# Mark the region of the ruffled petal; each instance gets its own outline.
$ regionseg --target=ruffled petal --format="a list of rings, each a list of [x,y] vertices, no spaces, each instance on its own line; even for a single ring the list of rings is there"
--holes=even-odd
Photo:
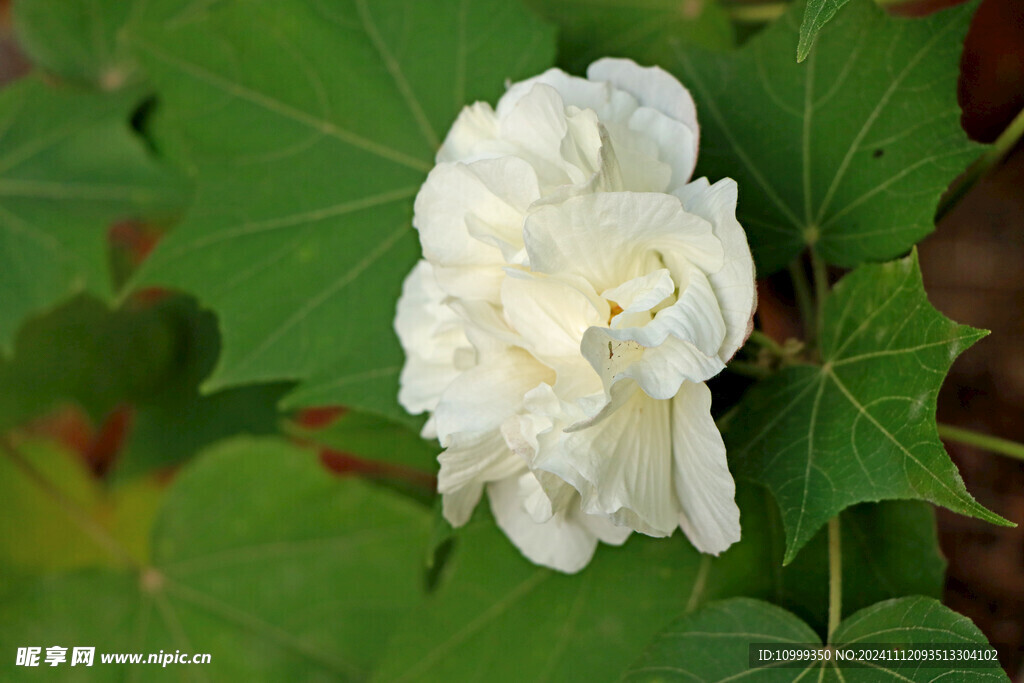
[[[641,67],[631,60],[619,58],[603,58],[591,64],[587,71],[588,79],[608,83],[618,89],[634,96],[641,106],[652,108],[683,124],[692,131],[696,143],[699,130],[695,103],[688,90],[673,76],[659,67]]]
[[[528,163],[515,157],[503,157],[499,159],[486,159],[469,164],[459,163],[440,164],[431,171],[415,200],[413,225],[419,232],[425,258],[433,263],[445,266],[503,265],[505,261],[499,245],[482,241],[479,237],[491,237],[495,240],[513,245],[518,249],[522,244],[521,231],[523,215],[528,207],[540,194],[536,174]]]
[[[673,477],[675,492],[682,510],[678,524],[696,548],[705,553],[718,554],[740,539],[740,513],[735,501],[735,482],[728,468],[724,443],[711,415],[711,393],[705,384],[686,382],[672,401]]]
[[[721,269],[711,273],[710,280],[727,327],[727,331],[718,354],[726,362],[744,344],[753,328],[753,318],[757,303],[754,263],[744,230],[736,218],[737,188],[735,181],[726,178],[709,187],[707,179],[701,179],[674,193],[683,201],[686,211],[699,215],[712,224],[714,233],[724,247],[725,260]]]
[[[436,156],[436,161],[440,163],[460,161],[470,161],[480,158],[508,153],[509,147],[498,139],[498,121],[494,111],[487,102],[478,102],[463,108],[446,137]]]
[[[587,565],[593,556],[598,540],[596,535],[585,525],[577,522],[565,512],[554,514],[545,522],[537,523],[524,506],[524,502],[540,491],[540,485],[533,473],[528,472],[518,477],[512,477],[488,485],[488,494],[497,524],[527,558],[533,562],[566,573],[575,573]]]
[[[608,303],[597,296],[588,282],[580,278],[568,278],[552,277],[523,272],[510,271],[502,286],[502,302],[506,316],[514,329],[522,336],[525,347],[540,358],[578,357],[582,332],[592,325],[606,323],[610,313]]]
[[[546,273],[578,275],[588,280],[598,292],[606,290],[665,266],[673,270],[672,265],[661,261],[661,253],[671,252],[709,273],[721,269],[724,258],[720,241],[714,235],[710,224],[702,218],[683,211],[682,203],[675,196],[658,193],[606,192],[572,197],[559,204],[540,206],[527,216],[524,229],[525,245],[533,270]]]
[[[678,525],[678,509],[671,483],[671,447],[668,403],[651,399],[641,392],[635,392],[626,402],[605,419],[585,429],[569,432],[552,430],[538,438],[539,449],[531,464],[532,468],[552,473],[573,486],[581,494],[583,511],[588,514],[606,516],[615,523],[654,536],[668,536]],[[580,416],[569,413],[561,417],[563,425],[573,422]]]
[[[550,369],[538,362],[527,352],[519,348],[505,347],[502,351],[484,355],[476,366],[461,373],[446,387],[434,411],[435,427],[441,444],[446,446],[451,435],[460,432],[497,430],[506,419],[518,412],[528,391],[542,382],[554,382],[554,374]]]
[[[438,492],[444,496],[444,513],[447,520],[456,527],[466,522],[479,499],[484,484],[511,476],[524,468],[523,461],[508,449],[498,430],[481,433],[460,433],[452,436],[449,447],[439,455],[440,470],[438,476]]]
[[[606,391],[610,395],[611,387],[620,380],[634,379],[649,396],[658,399],[668,399],[675,395],[683,381],[703,381],[721,372],[725,365],[717,355],[725,333],[725,325],[709,281],[700,270],[690,269],[689,280],[676,303],[660,310],[645,326],[617,328],[592,327],[584,334],[581,346],[582,353],[601,377]]]
[[[630,59],[605,58],[590,64],[587,73],[589,79],[605,82],[634,96],[641,107],[630,114],[629,127],[633,130],[642,132],[658,142],[659,158],[673,168],[669,191],[686,183],[692,174],[696,164],[699,141],[699,129],[694,101],[688,90],[673,76],[658,67],[641,67]]]
[[[468,351],[469,345],[462,323],[457,314],[444,303],[445,294],[434,281],[432,265],[425,261],[420,261],[406,278],[397,306],[395,329],[408,358],[400,377],[399,403],[412,414],[434,409],[442,392],[456,377],[461,369],[456,363],[456,356],[460,350]]]

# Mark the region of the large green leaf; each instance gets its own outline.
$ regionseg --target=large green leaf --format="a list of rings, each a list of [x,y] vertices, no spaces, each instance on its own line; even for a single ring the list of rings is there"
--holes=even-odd
[[[848,613],[881,601],[907,595],[923,595],[936,598],[942,598],[946,564],[938,543],[934,510],[931,505],[917,501],[885,501],[857,505],[842,512],[840,537],[843,565],[843,604]],[[792,611],[822,634],[827,622],[828,581],[826,575],[828,564],[828,546],[827,529],[822,529],[787,567],[780,569],[783,558],[784,532],[775,503],[768,499],[764,514],[772,516],[768,531],[773,548],[775,588],[766,598]],[[759,533],[756,528],[744,533]]]
[[[559,27],[558,60],[560,65],[571,72],[582,74],[590,63],[600,58],[609,56],[628,57],[642,64],[664,65],[672,61],[679,44],[684,43],[715,49],[727,49],[734,45],[733,29],[727,13],[717,1],[693,0],[597,0],[526,0],[527,5]]]
[[[78,404],[97,425],[119,406],[130,406],[132,416],[124,450],[116,461],[116,477],[122,479],[159,467],[176,464],[212,442],[236,434],[266,434],[278,431],[277,402],[289,387],[287,382],[237,387],[206,395],[199,395],[198,384],[212,370],[220,346],[213,314],[199,310],[194,301],[181,297],[167,297],[150,306],[133,303],[113,310],[92,297],[80,296],[27,323],[19,330],[11,359],[0,359],[0,431],[69,403]]]
[[[174,465],[191,457],[202,448],[227,437],[238,435],[267,435],[279,432],[278,402],[291,385],[285,382],[246,385],[203,394],[199,393],[199,384],[214,368],[220,347],[216,318],[209,312],[200,309],[192,299],[171,296],[153,309],[174,332],[174,358],[159,386],[135,399],[132,426],[114,474],[120,480],[156,468]]]
[[[0,352],[10,353],[15,332],[25,316],[52,306],[76,292],[85,290],[107,299],[112,293],[106,238],[110,222],[117,219],[142,216],[159,216],[176,210],[183,198],[179,182],[152,161],[126,124],[130,113],[139,101],[139,93],[126,91],[113,95],[98,95],[65,88],[50,88],[39,79],[31,76],[0,91],[0,203]]]
[[[787,368],[750,389],[725,434],[733,467],[740,474],[765,484],[773,493],[781,510],[787,537],[786,561],[790,561],[810,537],[830,518],[853,503],[891,499],[922,499],[996,523],[1005,522],[972,499],[938,438],[935,417],[937,392],[954,358],[986,333],[949,320],[927,303],[916,253],[904,259],[880,265],[864,265],[838,283],[826,302],[820,366],[801,365]]]
[[[901,663],[885,660],[856,665],[817,662],[802,666],[750,668],[749,648],[753,642],[778,646],[821,645],[818,636],[796,616],[774,605],[747,598],[737,598],[708,605],[697,612],[680,618],[656,638],[645,653],[623,676],[625,681],[724,681],[738,678],[760,682],[787,682],[799,680],[870,682],[885,680],[916,681],[955,680],[959,681],[1008,680],[995,660],[982,667],[953,662]],[[851,646],[855,654],[858,646],[885,645],[927,648],[937,645],[959,645],[970,651],[993,651],[984,636],[969,619],[952,611],[931,598],[911,597],[879,603],[856,613],[840,624],[830,643]]]
[[[200,7],[164,3],[133,30],[132,42],[161,95],[161,130],[175,130],[171,145],[197,168],[198,196],[194,211],[163,242],[143,268],[139,281],[174,286],[194,293],[218,314],[225,346],[208,388],[285,378],[303,381],[288,405],[348,405],[400,417],[394,394],[402,357],[391,326],[401,282],[415,260],[419,247],[410,223],[412,199],[433,163],[434,151],[462,105],[501,94],[505,81],[534,74],[551,64],[554,32],[515,4],[498,0],[418,2],[411,0],[320,2],[299,0],[248,2],[228,0]]]
[[[487,671],[492,680],[612,680],[641,650],[645,643],[677,614],[694,609],[708,601],[736,595],[752,595],[779,602],[817,624],[825,623],[828,579],[826,562],[805,562],[782,568],[781,530],[766,491],[741,480],[736,496],[742,512],[743,539],[717,558],[697,553],[684,538],[652,539],[636,535],[621,548],[601,546],[590,566],[577,575],[567,576],[529,564],[484,514],[454,535],[456,545],[437,592],[408,617],[395,636],[376,676],[380,680],[470,680]],[[871,597],[887,598],[913,592],[940,594],[942,566],[930,513],[901,502],[890,506],[862,506],[843,514],[843,553],[850,605],[856,607]],[[811,541],[809,556],[825,555],[825,535]],[[921,539],[907,545],[906,533],[920,534]]]
[[[138,69],[130,52],[120,39],[120,31],[136,3],[130,0],[15,0],[13,4],[14,23],[19,44],[37,66],[68,80],[113,91],[138,79]]]
[[[9,359],[0,359],[0,430],[5,430],[27,418],[35,417],[63,402],[77,402],[94,421],[100,421],[119,404],[134,401],[159,389],[175,369],[176,330],[158,308],[113,311],[93,297],[79,296],[24,324],[15,339],[14,352]]]
[[[15,451],[0,450],[0,498],[4,504],[4,511],[0,518],[0,568],[39,572],[94,566],[122,566],[125,559],[112,557],[76,525],[69,524],[65,508],[72,505],[88,518],[88,523],[102,528],[122,545],[129,556],[140,559],[148,553],[148,532],[161,497],[161,487],[151,479],[140,479],[112,488],[104,487],[87,468],[81,457],[54,444],[36,440],[18,443]]]
[[[735,53],[719,55],[692,48],[680,49],[671,66],[694,95],[702,128],[698,174],[737,179],[740,190],[739,216],[748,233],[759,271],[763,276],[783,266],[808,245],[831,263],[844,266],[897,257],[933,229],[933,218],[940,195],[980,149],[960,128],[956,93],[961,47],[975,4],[970,3],[919,19],[892,19],[869,0],[853,0],[821,33],[808,61],[798,65],[792,57],[802,3],[795,3],[786,15]]]
[[[430,514],[419,506],[355,480],[334,478],[318,465],[313,454],[273,440],[233,440],[204,454],[176,480],[166,499],[153,532],[151,564],[138,572],[96,572],[49,577],[6,601],[0,642],[29,646],[96,646],[98,661],[101,652],[209,652],[213,661],[192,675],[209,680],[339,680],[361,678],[378,655],[393,624],[421,590],[420,573]],[[130,676],[130,666],[98,666],[88,671],[89,681]],[[17,681],[25,669],[16,670],[13,656],[0,661],[0,678]],[[177,678],[190,672],[170,666],[164,674]],[[156,676],[157,667],[148,667],[146,677]]]

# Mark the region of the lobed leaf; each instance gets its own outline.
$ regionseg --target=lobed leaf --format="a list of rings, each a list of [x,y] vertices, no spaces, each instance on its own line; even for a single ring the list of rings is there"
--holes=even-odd
[[[108,300],[113,293],[106,237],[111,222],[120,218],[169,216],[179,209],[184,200],[181,181],[153,161],[128,127],[128,118],[140,100],[140,92],[126,91],[105,95],[49,87],[36,77],[26,78],[0,91],[0,201],[0,351],[9,355],[16,331],[27,316],[45,310],[82,290]]]
[[[603,57],[626,57],[645,65],[662,65],[670,63],[679,44],[693,45],[720,50],[730,49],[734,44],[733,30],[727,11],[716,1],[692,0],[634,0],[597,2],[582,0],[526,0],[526,4],[559,28],[558,64],[571,73],[583,74],[590,63]]]
[[[814,662],[801,666],[750,668],[748,649],[752,643],[767,643],[775,645],[821,645],[818,635],[793,614],[771,604],[748,598],[738,598],[711,604],[697,612],[680,618],[653,640],[644,655],[625,672],[624,681],[725,681],[741,677],[745,680],[787,682],[801,680],[867,682],[883,680],[920,681],[951,680],[964,681],[1009,680],[994,660],[988,667],[973,667],[954,662],[929,662],[914,666],[901,666],[892,661],[878,661],[863,665],[837,665],[836,661]],[[950,610],[932,598],[910,597],[879,603],[854,614],[839,625],[831,642],[838,645],[887,644],[927,648],[931,645],[962,645],[969,649],[989,648],[986,638],[969,619]]]
[[[411,224],[412,199],[433,163],[434,151],[462,105],[474,100],[495,98],[506,80],[530,76],[551,64],[554,32],[515,4],[496,0],[423,3],[408,0],[325,2],[298,0],[250,2],[226,1],[182,8],[179,3],[153,3],[132,30],[132,44],[162,96],[158,144],[189,160],[197,172],[198,195],[195,208],[143,266],[136,284],[162,284],[192,292],[219,316],[224,348],[207,389],[278,379],[301,382],[286,405],[347,405],[408,421],[396,403],[394,387],[403,358],[391,327],[401,283],[420,251]]]
[[[106,90],[116,90],[141,79],[137,65],[119,34],[137,3],[126,0],[16,0],[12,3],[14,24],[19,45],[36,65],[64,79]]]
[[[715,54],[695,48],[680,48],[671,66],[695,97],[701,126],[701,148],[697,171],[712,178],[733,177],[741,190],[738,215],[747,232],[760,275],[767,275],[785,265],[809,245],[830,263],[846,267],[899,256],[931,231],[939,196],[981,149],[962,131],[956,95],[961,47],[976,3],[969,3],[919,19],[892,19],[869,0],[855,0],[820,32],[816,48],[805,63],[798,64],[791,58],[802,4],[797,2],[782,18],[735,53]]]
[[[678,613],[694,610],[709,601],[737,595],[750,595],[776,601],[818,623],[824,623],[828,584],[827,563],[809,561],[782,568],[781,529],[766,491],[740,480],[736,497],[742,512],[743,539],[717,558],[699,553],[683,538],[652,539],[636,534],[621,548],[601,546],[586,571],[569,576],[535,566],[524,559],[486,514],[478,514],[475,520],[455,533],[455,546],[437,589],[400,625],[376,673],[377,680],[468,680],[485,670],[497,680],[615,680],[618,673],[639,655],[645,643]],[[942,567],[930,509],[915,515],[906,502],[883,506],[863,506],[844,514],[844,568],[852,606],[874,596],[886,598],[911,592],[941,593]],[[812,553],[827,552],[823,535],[812,542]],[[920,542],[907,546],[905,533],[920,533]],[[905,516],[906,520],[893,529],[887,523]],[[900,555],[901,559],[891,565],[884,560]],[[860,553],[865,544],[873,553]]]
[[[725,434],[734,470],[770,488],[780,508],[787,536],[787,563],[826,521],[851,504],[888,499],[921,499],[995,523],[1008,523],[979,504],[965,491],[964,484],[939,439],[935,421],[936,400],[941,383],[956,356],[987,333],[954,323],[932,307],[926,299],[916,253],[904,259],[880,265],[864,265],[838,283],[826,302],[820,366],[801,365],[787,368],[752,388],[742,400],[740,410]]]
[[[95,646],[100,652],[208,652],[213,659],[199,674],[212,680],[361,679],[377,656],[396,619],[419,593],[422,552],[429,528],[429,511],[355,479],[336,479],[319,466],[313,454],[274,440],[239,439],[223,443],[201,456],[180,475],[167,494],[152,535],[150,564],[137,572],[96,571],[46,577],[5,600],[0,640],[25,646]],[[130,674],[131,666],[98,665],[88,674],[116,680]],[[23,673],[11,657],[0,663],[0,676],[14,681]],[[149,667],[147,676],[181,677],[185,669]]]

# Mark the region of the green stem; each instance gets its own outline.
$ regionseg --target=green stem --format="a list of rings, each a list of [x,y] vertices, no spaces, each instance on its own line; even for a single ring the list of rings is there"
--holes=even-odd
[[[837,516],[828,521],[829,567],[829,596],[828,619],[828,643],[832,642],[833,635],[840,623],[842,612],[842,557],[840,520]]]
[[[1002,161],[1024,136],[1024,109],[1022,109],[984,154],[975,161],[961,177],[957,179],[940,201],[936,214],[936,222],[940,221],[957,205],[976,183]]]
[[[138,569],[142,568],[140,562],[135,558],[110,534],[108,530],[96,522],[88,512],[78,503],[69,497],[41,474],[17,449],[10,441],[8,437],[1,437],[2,449],[9,459],[41,490],[58,506],[65,515],[99,546],[124,565]]]
[[[778,357],[786,356],[786,352],[781,345],[769,336],[758,330],[754,329],[751,333],[748,341],[757,345],[768,351]]]
[[[816,304],[816,318],[815,339],[820,341],[822,337],[824,324],[824,310],[829,291],[829,285],[827,267],[823,259],[817,253],[813,246],[810,250],[810,258],[814,284]]]
[[[816,328],[813,299],[810,284],[802,260],[798,258],[789,264],[788,268],[803,326],[806,339],[808,343],[812,343],[814,332]]]
[[[727,369],[737,374],[758,379],[763,379],[773,374],[770,369],[758,364],[744,361],[734,360],[727,365]]]
[[[938,434],[944,439],[955,441],[978,447],[996,453],[1024,461],[1024,444],[993,436],[945,424],[938,423]]]

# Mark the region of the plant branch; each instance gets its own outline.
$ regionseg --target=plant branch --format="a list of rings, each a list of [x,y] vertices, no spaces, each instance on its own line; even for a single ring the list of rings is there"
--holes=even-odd
[[[788,268],[794,291],[806,339],[809,344],[813,342],[813,336],[816,328],[815,317],[815,311],[810,284],[802,260],[799,258],[790,263]]]
[[[829,597],[827,643],[831,643],[834,634],[841,620],[842,610],[842,557],[840,520],[838,515],[828,522],[829,570]]]
[[[813,246],[810,250],[810,256],[814,285],[816,305],[815,314],[816,327],[814,331],[814,338],[820,343],[823,334],[824,320],[824,310],[829,291],[829,285],[827,267],[823,259],[817,253]]]
[[[938,428],[939,436],[945,439],[979,447],[986,450],[1020,460],[1024,460],[1024,444],[958,427],[939,423]]]
[[[1003,160],[1024,136],[1024,109],[1022,109],[984,154],[975,161],[954,183],[940,201],[936,213],[935,221],[938,222],[952,211],[980,179],[986,175]]]
[[[761,331],[754,329],[751,333],[748,341],[755,344],[768,351],[773,355],[780,358],[786,356],[787,352],[782,345]]]
[[[758,364],[739,360],[733,360],[727,364],[727,369],[737,374],[757,379],[763,379],[771,375],[772,371],[768,368]]]
[[[37,470],[17,449],[7,436],[2,436],[0,441],[4,453],[36,486],[56,504],[67,517],[98,545],[123,564],[138,569],[142,569],[141,563],[116,539],[110,534],[108,530],[96,522],[88,512],[77,502],[70,498]]]

